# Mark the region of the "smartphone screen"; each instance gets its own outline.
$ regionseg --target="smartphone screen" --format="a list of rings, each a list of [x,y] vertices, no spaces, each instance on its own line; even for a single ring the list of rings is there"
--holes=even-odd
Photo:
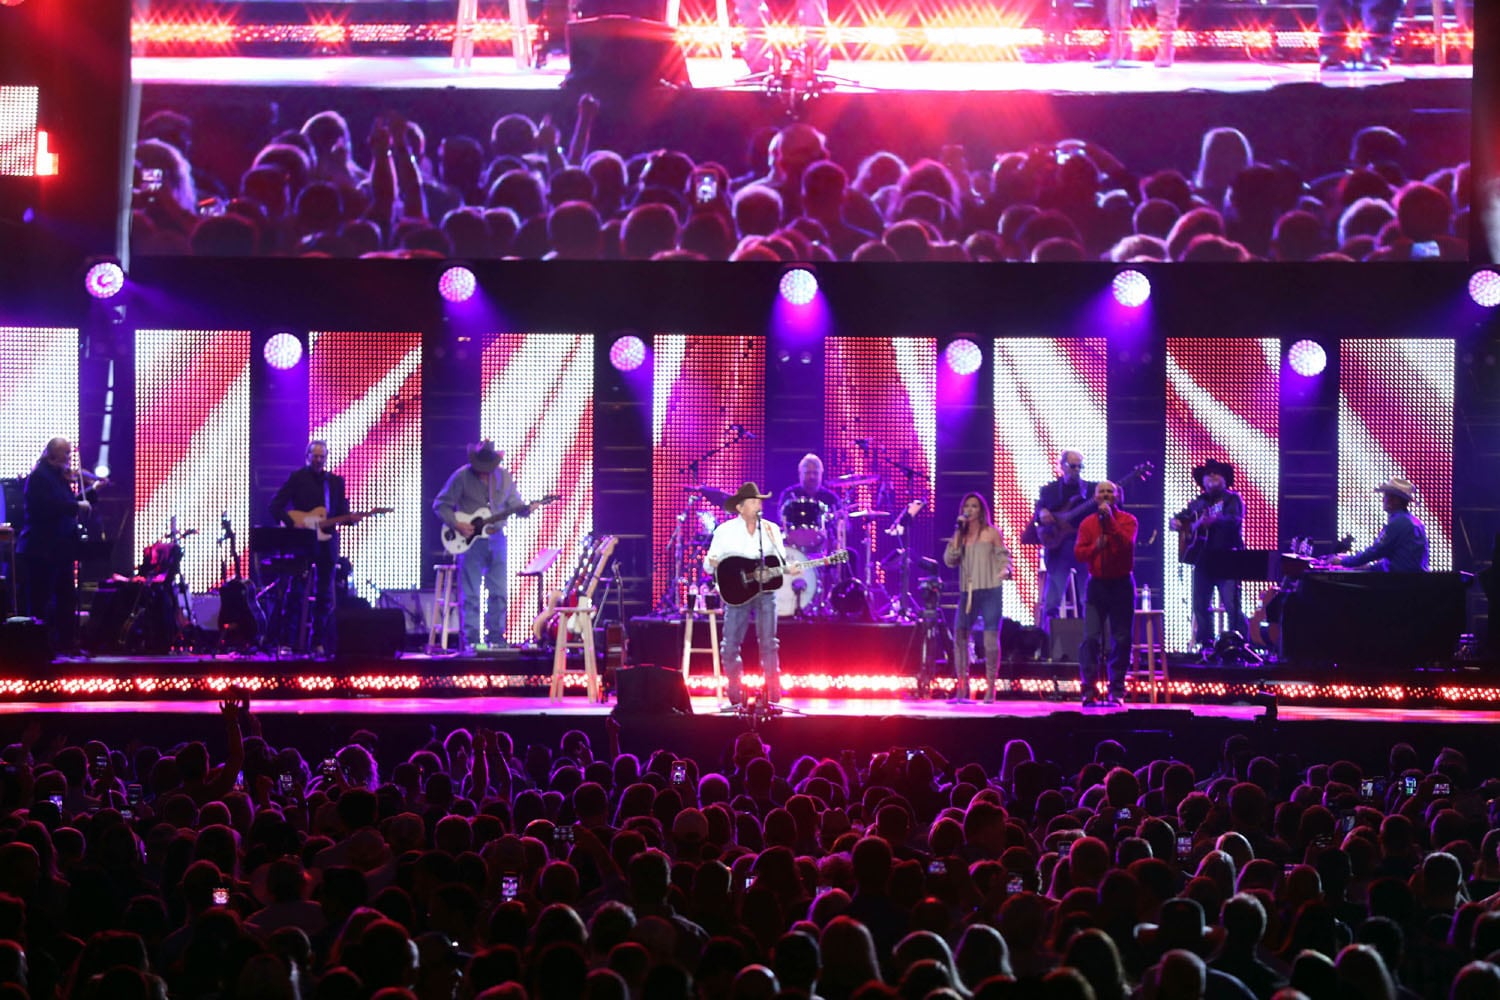
[[[1437,797],[1448,797],[1452,795],[1451,783],[1446,781],[1434,783],[1434,795]]]
[[[1007,882],[1007,894],[1014,895],[1024,892],[1024,881],[1022,877],[1018,875],[1012,875]]]
[[[559,843],[570,843],[574,842],[575,832],[573,826],[569,825],[559,825],[554,828],[554,840]]]
[[[697,179],[695,183],[695,196],[698,203],[706,204],[714,202],[718,195],[718,178],[713,172],[703,172]]]
[[[214,906],[224,906],[228,905],[229,899],[229,889],[226,887],[215,887],[212,892],[212,901]]]
[[[59,794],[54,794],[49,797],[50,802],[59,809],[61,809],[63,804],[63,797]]]
[[[1131,809],[1127,808],[1119,808],[1117,811],[1117,819],[1121,821],[1131,821],[1133,818],[1133,813]]]
[[[320,766],[320,772],[325,780],[332,781],[336,779],[339,775],[339,764],[335,758],[330,757],[323,760]]]
[[[940,860],[933,860],[928,867],[928,874],[933,875],[946,875],[946,867],[944,862]]]
[[[1178,835],[1176,850],[1178,860],[1183,860],[1191,856],[1193,848],[1193,837],[1188,834]]]
[[[137,783],[132,783],[127,785],[127,802],[132,806],[139,804],[142,798],[142,786]]]
[[[517,897],[519,890],[519,875],[512,872],[507,872],[502,875],[501,888],[501,895],[506,900],[511,900]]]
[[[283,795],[290,793],[294,787],[294,781],[293,776],[289,773],[284,772],[278,775],[278,786],[279,792]]]
[[[1375,799],[1375,783],[1373,778],[1366,778],[1361,781],[1360,792],[1361,797],[1368,800]]]
[[[1402,778],[1403,784],[1403,791],[1406,796],[1412,796],[1416,794],[1418,786],[1418,779],[1414,776],[1406,776]]]
[[[671,770],[671,782],[676,785],[680,785],[685,783],[687,779],[687,768],[684,762],[679,761],[674,763]]]
[[[754,884],[756,877],[754,874],[747,874],[744,878],[743,889],[748,891]]]

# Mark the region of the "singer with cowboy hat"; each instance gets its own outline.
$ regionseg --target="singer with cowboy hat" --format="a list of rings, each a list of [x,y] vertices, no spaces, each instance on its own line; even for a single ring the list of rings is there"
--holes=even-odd
[[[466,538],[474,537],[476,529],[456,514],[472,515],[482,507],[492,512],[485,525],[501,525],[512,515],[528,517],[536,505],[524,502],[511,472],[501,467],[505,453],[487,439],[468,446],[468,461],[451,475],[433,502],[432,510],[446,524]],[[458,559],[458,581],[461,593],[460,624],[467,653],[482,648],[481,642],[493,648],[504,648],[507,602],[506,541],[503,529],[485,530]],[[484,585],[490,589],[482,634],[480,622],[480,594]]]
[[[762,518],[763,502],[771,496],[760,493],[757,483],[747,482],[724,502],[725,510],[739,515],[716,526],[703,566],[710,572],[716,570],[720,561],[728,557],[740,557],[764,563],[773,556],[785,567],[787,575],[795,576],[803,572],[800,565],[788,562],[779,526]],[[722,665],[727,681],[727,697],[732,706],[741,704],[743,696],[740,648],[752,617],[755,621],[761,665],[765,680],[765,696],[769,702],[780,700],[777,619],[774,591],[764,590],[742,605],[724,607],[724,628],[721,647]]]
[[[1188,541],[1181,547],[1180,561],[1194,565],[1191,603],[1194,626],[1195,644],[1207,654],[1215,648],[1215,622],[1211,608],[1215,592],[1227,614],[1227,629],[1248,636],[1248,625],[1241,606],[1239,579],[1213,576],[1210,561],[1201,560],[1205,553],[1244,549],[1243,526],[1246,508],[1241,495],[1233,491],[1235,468],[1228,462],[1211,458],[1194,468],[1191,474],[1202,492],[1174,517],[1170,527]]]
[[[1415,497],[1415,486],[1402,477],[1393,477],[1373,487],[1374,491],[1382,495],[1382,506],[1387,515],[1387,523],[1371,545],[1359,553],[1331,557],[1330,562],[1348,567],[1369,566],[1372,570],[1396,573],[1426,572],[1429,567],[1429,543],[1425,525],[1408,510]]]

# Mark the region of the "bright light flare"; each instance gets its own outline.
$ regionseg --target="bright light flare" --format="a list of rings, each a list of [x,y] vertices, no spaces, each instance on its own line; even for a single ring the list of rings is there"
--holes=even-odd
[[[455,266],[445,269],[439,279],[438,288],[441,297],[451,303],[460,303],[468,301],[477,291],[477,278],[471,270],[462,266]]]
[[[646,346],[640,337],[632,334],[617,338],[610,347],[610,361],[614,368],[621,372],[629,372],[637,370],[644,362],[646,357]]]
[[[123,289],[126,275],[119,263],[112,261],[102,261],[91,266],[85,274],[85,288],[92,297],[99,300],[106,300],[118,295]]]
[[[978,371],[982,363],[983,353],[974,341],[965,338],[952,341],[944,351],[944,359],[950,370],[958,375],[965,376],[971,375]]]
[[[780,278],[779,289],[781,297],[790,304],[796,306],[806,306],[816,297],[819,287],[817,279],[813,272],[804,268],[794,268],[784,273]]]
[[[1478,305],[1485,308],[1494,308],[1500,305],[1500,274],[1493,270],[1486,269],[1475,272],[1470,278],[1468,289],[1472,300]]]
[[[1113,295],[1118,303],[1129,308],[1136,308],[1145,304],[1151,295],[1151,283],[1145,274],[1136,270],[1125,270],[1115,275],[1112,284]]]
[[[1293,344],[1288,351],[1288,363],[1294,372],[1304,377],[1312,377],[1322,373],[1325,369],[1328,358],[1323,347],[1315,341],[1303,339]]]
[[[287,370],[293,368],[301,361],[303,354],[303,346],[301,340],[294,334],[287,332],[280,332],[268,339],[263,349],[263,357],[267,364],[278,370]]]

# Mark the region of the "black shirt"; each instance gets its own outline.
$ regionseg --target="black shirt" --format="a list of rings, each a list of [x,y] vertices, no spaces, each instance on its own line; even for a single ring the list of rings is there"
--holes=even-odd
[[[20,535],[18,551],[24,554],[44,555],[66,561],[76,557],[78,534],[79,498],[75,495],[62,470],[42,460],[27,477],[24,489],[26,521]]]
[[[309,511],[325,505],[325,482],[326,486],[327,516],[332,517],[349,513],[350,509],[347,501],[343,477],[331,473],[314,471],[310,466],[305,466],[292,473],[271,501],[270,512],[273,522],[288,526],[293,524],[287,514],[288,510]]]

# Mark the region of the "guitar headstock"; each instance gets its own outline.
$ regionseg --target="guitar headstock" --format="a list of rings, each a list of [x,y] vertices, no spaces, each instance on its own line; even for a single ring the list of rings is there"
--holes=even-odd
[[[1127,481],[1137,479],[1144,481],[1154,475],[1155,467],[1153,462],[1146,460],[1134,466],[1126,478]]]
[[[829,564],[836,564],[848,562],[849,554],[847,550],[839,550],[828,557]]]

